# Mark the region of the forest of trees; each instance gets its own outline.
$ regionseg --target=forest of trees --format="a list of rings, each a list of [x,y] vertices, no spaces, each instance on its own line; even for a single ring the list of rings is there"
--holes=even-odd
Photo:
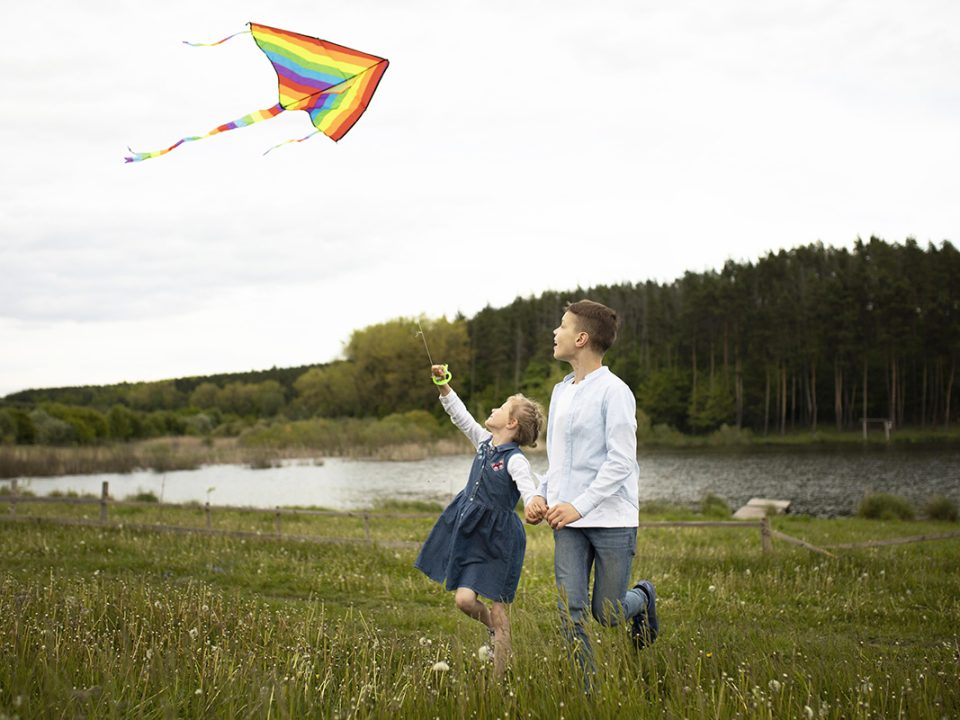
[[[567,303],[585,297],[608,304],[621,314],[621,334],[606,363],[634,389],[645,420],[687,433],[708,433],[725,425],[767,434],[831,427],[840,430],[858,427],[863,417],[888,419],[895,427],[946,428],[957,416],[957,367],[960,356],[960,253],[950,243],[922,248],[912,240],[897,245],[873,238],[848,250],[812,245],[770,254],[754,262],[729,262],[718,272],[688,273],[668,285],[651,282],[548,292],[498,308],[486,307],[471,318],[422,320],[434,359],[450,363],[458,390],[479,415],[517,390],[547,401],[552,386],[568,369],[552,358],[552,334]],[[0,400],[0,440],[6,443],[80,444],[168,435],[233,435],[257,423],[324,417],[382,417],[418,409],[439,412],[431,386],[423,381],[427,362],[415,319],[399,319],[354,331],[339,361],[321,365],[145,383],[22,391]]]

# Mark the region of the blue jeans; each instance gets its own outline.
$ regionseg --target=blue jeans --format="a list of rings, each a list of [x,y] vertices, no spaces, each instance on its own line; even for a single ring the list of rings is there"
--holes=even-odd
[[[573,646],[574,654],[583,671],[596,672],[592,650],[585,627],[589,611],[599,623],[609,626],[616,625],[622,620],[627,620],[644,611],[646,599],[643,593],[627,588],[636,545],[637,527],[610,527],[565,528],[554,531],[555,547],[555,574],[559,595],[558,602],[564,634]],[[592,600],[589,596],[589,583],[591,568],[594,572],[594,584]]]

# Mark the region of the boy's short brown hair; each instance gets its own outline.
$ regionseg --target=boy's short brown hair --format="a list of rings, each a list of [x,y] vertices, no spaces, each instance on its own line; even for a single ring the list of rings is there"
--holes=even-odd
[[[565,311],[571,313],[576,316],[578,329],[589,334],[589,347],[602,356],[613,345],[617,337],[618,317],[616,311],[600,303],[585,299],[567,305]]]
[[[544,424],[544,412],[542,407],[538,402],[520,394],[515,394],[508,399],[510,403],[509,410],[509,419],[515,419],[518,423],[517,432],[513,440],[519,445],[524,445],[532,447],[536,447],[537,440]]]

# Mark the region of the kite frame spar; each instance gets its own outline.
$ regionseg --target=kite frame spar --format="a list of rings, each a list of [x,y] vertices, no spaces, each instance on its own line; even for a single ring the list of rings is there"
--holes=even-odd
[[[319,132],[338,142],[353,126],[365,112],[390,62],[386,59],[318,38],[251,22],[248,29],[213,43],[185,43],[194,46],[213,47],[240,35],[250,33],[260,50],[266,55],[277,75],[279,103],[219,126],[204,135],[186,137],[160,151],[137,153],[131,150],[125,162],[137,162],[166,154],[185,142],[191,142],[268,119],[288,110],[302,110],[309,114],[316,131],[302,138],[290,140],[270,148],[265,153],[291,142],[303,142]]]

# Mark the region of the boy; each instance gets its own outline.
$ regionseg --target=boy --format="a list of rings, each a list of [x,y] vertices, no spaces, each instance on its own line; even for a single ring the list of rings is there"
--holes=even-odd
[[[574,646],[579,664],[590,673],[597,671],[585,627],[589,607],[594,617],[604,625],[615,625],[621,617],[630,621],[633,638],[638,648],[655,641],[658,631],[653,584],[642,580],[627,590],[637,531],[639,469],[636,458],[636,401],[630,388],[602,364],[604,354],[617,338],[617,313],[596,301],[583,300],[568,305],[559,327],[554,330],[554,358],[569,363],[573,371],[554,387],[549,408],[547,434],[548,469],[536,494],[525,507],[526,521],[535,524],[545,518],[554,530],[556,580],[560,596],[558,602],[565,633]],[[595,576],[592,602],[589,596],[589,575],[592,567]]]

